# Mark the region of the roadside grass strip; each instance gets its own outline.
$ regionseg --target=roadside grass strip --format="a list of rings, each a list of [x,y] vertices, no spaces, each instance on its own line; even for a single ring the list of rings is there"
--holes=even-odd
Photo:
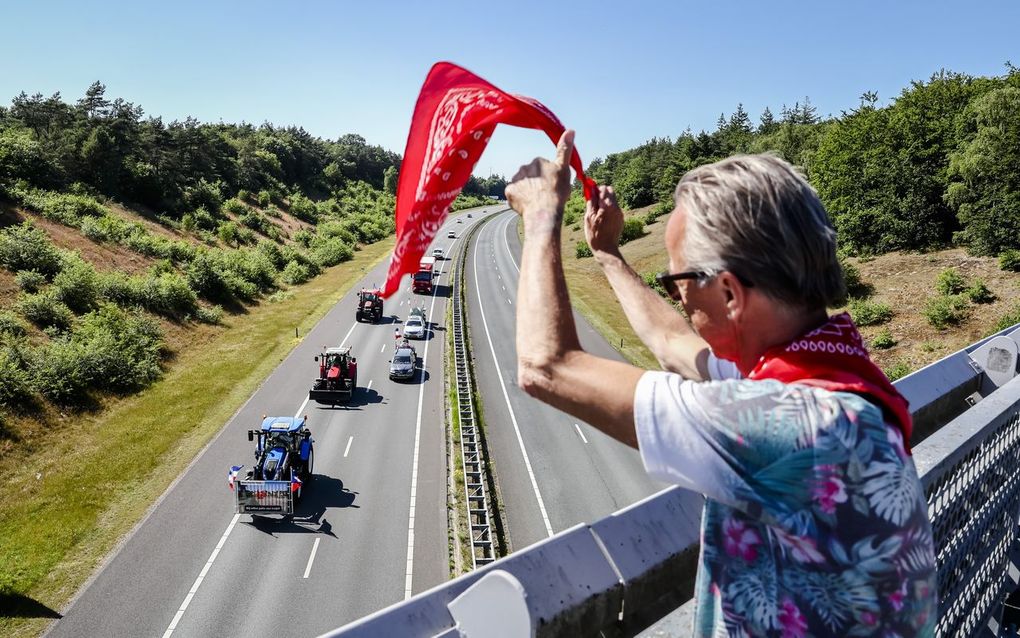
[[[0,496],[0,594],[18,594],[54,610],[61,610],[124,537],[146,515],[186,467],[296,345],[295,328],[304,336],[367,271],[392,251],[393,238],[360,248],[353,260],[328,269],[307,283],[290,289],[285,303],[263,302],[223,321],[229,327],[176,357],[162,379],[135,396],[107,401],[108,408],[94,413],[68,414],[69,425],[34,441],[30,453],[0,459],[4,480]],[[0,635],[31,636],[41,634],[51,619],[17,617],[18,609],[0,609]]]

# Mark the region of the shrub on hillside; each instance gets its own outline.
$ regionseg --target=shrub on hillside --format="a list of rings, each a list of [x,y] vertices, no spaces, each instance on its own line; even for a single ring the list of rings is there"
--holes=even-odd
[[[187,268],[186,275],[189,285],[196,293],[204,298],[214,301],[225,301],[230,299],[230,290],[223,276],[215,255],[212,251],[201,251],[192,261]]]
[[[186,278],[175,272],[165,272],[157,274],[151,274],[141,281],[137,289],[137,303],[154,313],[169,317],[183,317],[194,313],[198,306],[196,293],[191,289]]]
[[[203,207],[198,207],[191,214],[194,218],[195,223],[198,228],[208,231],[212,231],[218,228],[219,221]]]
[[[850,299],[848,306],[848,310],[854,322],[859,326],[865,326],[881,324],[890,320],[893,316],[893,312],[888,304],[861,299]]]
[[[0,342],[4,336],[17,337],[21,337],[25,335],[27,331],[26,326],[18,316],[8,310],[0,311]]]
[[[91,382],[94,387],[105,390],[124,391],[145,387],[161,375],[160,361],[163,349],[162,334],[157,322],[139,312],[127,312],[111,304],[104,304],[101,308],[84,316],[72,334],[71,340],[83,345],[95,370],[95,376]]]
[[[281,248],[276,243],[269,241],[263,240],[258,242],[256,249],[270,261],[276,270],[282,270],[286,264],[288,260],[284,259]]]
[[[218,225],[217,233],[220,240],[227,245],[238,245],[238,230],[236,225],[232,222],[224,222]]]
[[[966,289],[967,285],[964,279],[955,268],[947,268],[937,275],[935,286],[938,293],[942,295],[955,295],[961,293]]]
[[[893,337],[891,333],[888,329],[882,329],[872,338],[871,345],[877,349],[887,349],[893,347],[897,342]]]
[[[269,228],[274,226],[264,216],[254,209],[249,209],[239,217],[239,222],[245,226],[263,234],[268,234]]]
[[[186,188],[184,192],[184,201],[187,208],[192,209],[198,209],[218,211],[223,203],[222,186],[222,182],[209,182],[204,179],[199,179],[197,183],[193,186]]]
[[[201,306],[196,310],[195,317],[200,322],[213,325],[217,325],[221,323],[223,315],[223,308],[217,304],[210,307]]]
[[[898,361],[890,367],[885,369],[884,372],[890,381],[895,381],[911,373],[910,365],[904,361]]]
[[[644,229],[644,220],[640,217],[630,217],[625,219],[620,240],[621,245],[633,240],[641,237],[645,234]]]
[[[50,400],[59,404],[70,404],[81,403],[85,400],[87,391],[96,374],[92,359],[87,350],[81,343],[75,342],[68,337],[53,340],[37,350],[33,359],[33,367],[32,384],[37,391]]]
[[[963,295],[941,295],[928,300],[922,312],[929,324],[938,329],[942,330],[952,325],[958,325],[967,319],[970,313],[970,308],[967,297]]]
[[[314,237],[312,233],[305,229],[299,229],[293,233],[292,238],[295,242],[307,248],[309,247]]]
[[[53,327],[59,330],[66,330],[73,323],[74,315],[68,307],[58,299],[56,291],[52,289],[47,289],[35,294],[23,294],[18,303],[18,309],[25,318],[41,328]]]
[[[1017,302],[1004,314],[999,318],[992,332],[998,332],[1004,330],[1020,323],[1020,302]]]
[[[999,263],[999,267],[1003,270],[1015,272],[1020,272],[1020,250],[1007,250],[999,255],[998,261]]]
[[[993,302],[996,298],[995,294],[991,292],[983,281],[979,279],[965,291],[966,296],[973,302],[979,304],[984,304]]]
[[[228,213],[236,215],[241,215],[247,212],[250,209],[242,201],[236,198],[231,198],[222,203],[221,209],[224,213]]]
[[[313,224],[317,222],[318,218],[318,214],[315,204],[308,198],[298,193],[290,195],[290,203],[289,210],[290,214],[299,219]]]
[[[53,283],[56,299],[62,302],[75,312],[82,313],[92,309],[96,305],[100,292],[100,283],[99,278],[93,266],[79,257],[76,253],[69,253],[65,255],[63,268],[54,278]]]
[[[661,296],[668,299],[669,298],[664,287],[659,282],[656,278],[657,272],[652,271],[641,274],[641,276],[645,283],[657,293]]]
[[[575,257],[579,259],[583,258],[592,257],[593,255],[592,251],[587,241],[581,240],[576,243],[575,248]]]
[[[311,254],[313,260],[317,262],[321,267],[329,267],[352,259],[354,255],[354,248],[337,237],[326,239],[321,239],[313,243]]]
[[[258,193],[257,197],[257,201],[260,207],[265,208],[269,207],[272,200],[271,195],[268,190],[263,190]]]
[[[44,232],[36,228],[28,222],[8,227],[0,230],[0,264],[11,271],[34,270],[50,278],[59,271],[61,266],[60,256]]]
[[[237,199],[243,202],[248,202],[251,198],[251,193],[244,189],[238,191],[236,198]]]
[[[238,245],[249,245],[257,243],[258,240],[256,234],[251,229],[242,227],[237,229],[237,234],[236,239]]]
[[[295,261],[289,261],[286,265],[281,274],[281,279],[285,282],[292,285],[303,283],[310,278],[309,272],[307,267]]]
[[[33,394],[31,376],[27,370],[20,350],[8,345],[0,347],[0,406],[13,407],[27,404],[31,402]]]
[[[46,284],[46,277],[35,270],[23,270],[17,272],[15,277],[17,285],[23,290],[30,293],[36,292]]]
[[[320,237],[325,239],[338,238],[344,242],[352,245],[357,243],[358,239],[357,235],[349,230],[348,226],[344,223],[333,220],[329,220],[320,223],[316,230],[316,234]],[[298,238],[305,237],[301,233],[307,234],[309,244],[313,236],[306,230],[303,229],[295,232],[294,236],[295,240],[307,246],[308,244]]]
[[[32,189],[20,192],[22,203],[28,207],[40,213],[46,219],[77,228],[83,217],[101,217],[106,215],[107,209],[92,197],[84,194],[50,192],[36,189]]]

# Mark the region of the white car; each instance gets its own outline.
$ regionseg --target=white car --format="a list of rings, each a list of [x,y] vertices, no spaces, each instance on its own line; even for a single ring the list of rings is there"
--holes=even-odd
[[[444,258],[444,250],[441,248],[436,248],[432,250],[432,255],[436,260],[440,260]]]
[[[404,324],[404,336],[409,339],[424,339],[426,336],[426,326],[422,314],[413,314],[408,317]]]

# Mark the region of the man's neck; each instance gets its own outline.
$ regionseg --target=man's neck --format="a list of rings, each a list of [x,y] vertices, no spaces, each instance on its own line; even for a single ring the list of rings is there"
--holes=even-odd
[[[742,373],[746,376],[755,368],[763,355],[772,348],[782,346],[825,323],[828,317],[824,308],[812,311],[804,310],[791,310],[771,304],[765,308],[759,309],[748,316],[754,317],[753,326],[742,330],[742,339],[738,349],[740,359],[737,364]]]

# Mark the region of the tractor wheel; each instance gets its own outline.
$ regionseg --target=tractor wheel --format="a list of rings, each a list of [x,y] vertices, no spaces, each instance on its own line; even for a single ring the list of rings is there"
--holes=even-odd
[[[314,448],[309,449],[309,455],[307,461],[303,465],[303,471],[302,480],[307,483],[311,481],[313,474]]]

